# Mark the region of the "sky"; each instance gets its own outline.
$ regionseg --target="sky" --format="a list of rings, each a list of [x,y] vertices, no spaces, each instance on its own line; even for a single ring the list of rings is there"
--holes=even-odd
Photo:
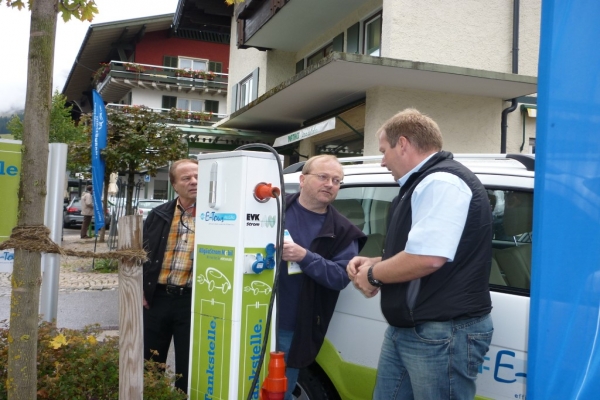
[[[4,0],[0,6],[0,50],[2,54],[2,60],[0,64],[0,116],[9,115],[16,111],[24,109],[26,92],[27,74],[27,63],[30,21],[30,12],[25,9],[20,11],[6,7]],[[65,24],[59,14],[57,30],[53,78],[53,90],[62,91],[67,78],[90,24],[73,19]],[[99,12],[91,23],[93,24],[166,14],[175,12],[178,0],[95,0]]]

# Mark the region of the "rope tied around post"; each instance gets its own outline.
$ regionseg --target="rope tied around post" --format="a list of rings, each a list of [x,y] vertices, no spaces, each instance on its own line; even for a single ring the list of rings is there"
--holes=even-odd
[[[72,256],[84,258],[93,258],[112,259],[124,262],[138,262],[142,265],[147,259],[147,254],[143,249],[135,250],[131,249],[97,253],[90,251],[76,251],[63,248],[51,240],[49,236],[50,231],[45,225],[38,225],[34,226],[18,226],[13,229],[11,235],[8,240],[0,243],[0,250],[11,249],[17,249],[40,253],[59,254],[62,256]]]

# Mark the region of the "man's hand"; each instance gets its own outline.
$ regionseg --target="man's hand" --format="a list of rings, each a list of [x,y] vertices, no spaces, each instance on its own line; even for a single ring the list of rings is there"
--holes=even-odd
[[[149,309],[150,308],[148,303],[146,299],[145,300],[145,295],[143,295],[143,306],[145,309]]]
[[[362,292],[365,297],[369,298],[373,297],[378,293],[380,288],[371,285],[368,281],[367,274],[369,268],[375,263],[370,261],[374,259],[367,259],[369,262],[361,264],[358,268],[358,271],[355,275],[353,281],[355,287]]]
[[[368,266],[372,265],[381,260],[381,257],[372,258],[357,256],[352,259],[349,262],[346,269],[348,276],[350,280],[354,281],[355,277],[359,270],[363,265],[368,265]]]
[[[283,245],[282,259],[285,261],[289,261],[298,262],[302,261],[306,255],[307,251],[302,247],[295,243],[285,241]]]

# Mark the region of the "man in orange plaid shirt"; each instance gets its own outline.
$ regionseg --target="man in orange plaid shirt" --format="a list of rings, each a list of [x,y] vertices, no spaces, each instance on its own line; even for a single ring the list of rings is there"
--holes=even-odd
[[[174,191],[178,194],[177,198],[153,209],[148,216],[143,228],[144,247],[148,254],[148,260],[143,267],[144,309],[144,357],[165,364],[169,348],[172,339],[175,347],[175,373],[182,376],[175,382],[175,386],[187,393],[191,315],[193,255],[198,167],[197,160],[183,159],[173,163],[169,171],[169,175]]]

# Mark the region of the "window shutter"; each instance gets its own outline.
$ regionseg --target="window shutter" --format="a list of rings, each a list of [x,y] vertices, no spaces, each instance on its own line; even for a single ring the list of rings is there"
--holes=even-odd
[[[218,114],[219,110],[219,101],[209,100],[205,100],[205,112],[210,112]]]
[[[220,62],[210,61],[208,65],[208,70],[213,72],[220,73],[222,72],[222,63]]]
[[[347,30],[347,45],[346,52],[350,53],[359,54],[359,39],[360,27],[360,23],[356,23]]]
[[[231,95],[231,108],[230,113],[237,111],[237,107],[238,101],[237,96],[238,88],[239,84],[236,84],[232,86]]]
[[[332,46],[332,50],[336,52],[343,52],[344,38],[344,34],[343,32],[341,33],[333,39]]]
[[[301,72],[304,68],[304,59],[302,59],[296,63],[296,73],[297,73]]]
[[[177,97],[171,96],[162,96],[162,108],[165,109],[170,109],[174,107],[176,107],[177,101]]]
[[[252,90],[251,101],[253,101],[257,99],[258,95],[258,91],[259,73],[259,68],[256,68],[252,73]]]
[[[178,59],[177,57],[167,56],[163,56],[163,66],[175,68],[179,67],[178,66]]]

